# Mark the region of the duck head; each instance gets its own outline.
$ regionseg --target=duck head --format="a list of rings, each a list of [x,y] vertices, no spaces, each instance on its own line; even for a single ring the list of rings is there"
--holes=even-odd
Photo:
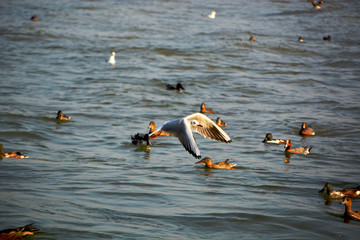
[[[182,90],[180,89],[185,90],[181,83],[177,83],[176,88],[178,91]]]
[[[155,131],[156,127],[155,122],[151,121],[149,124],[148,128],[149,130],[149,134],[153,133]]]
[[[285,148],[291,148],[291,144],[292,145],[290,140],[288,138],[285,143]]]
[[[63,116],[63,115],[62,111],[59,110],[57,114],[57,118],[59,118]]]
[[[207,167],[208,166],[212,164],[212,160],[213,159],[206,157],[201,160],[195,163],[198,164],[205,163]]]
[[[339,203],[342,204],[346,206],[346,209],[351,209],[352,203],[352,202],[351,198],[347,197],[345,197],[342,202]]]
[[[269,140],[267,141],[272,140],[273,140],[273,138],[272,133],[267,133],[265,137],[265,140]]]
[[[320,190],[319,193],[324,193],[322,192],[327,191],[327,193],[330,193],[332,191],[332,187],[330,183],[326,183],[324,187],[322,187],[324,188]]]

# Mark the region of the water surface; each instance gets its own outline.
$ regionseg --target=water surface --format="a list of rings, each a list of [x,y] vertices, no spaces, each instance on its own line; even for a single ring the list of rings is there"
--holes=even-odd
[[[356,1],[326,1],[322,9],[315,10],[309,1],[139,1],[42,1],[5,1],[0,2],[0,127],[0,139],[6,151],[23,151],[29,159],[4,159],[0,161],[0,229],[33,223],[43,231],[32,239],[320,239],[350,239],[359,234],[360,222],[343,223],[344,206],[335,201],[330,204],[318,192],[327,181],[337,189],[359,185],[359,137],[360,98],[359,94],[360,52],[359,16],[360,4]],[[187,153],[176,138],[162,137],[152,141],[151,152],[145,152],[130,144],[129,137],[138,132],[146,132],[150,120],[160,124],[198,111],[203,101],[216,112],[211,118],[221,117],[229,125],[224,129],[234,141],[229,145],[195,136],[203,157],[210,157],[215,161],[229,160],[238,164],[234,170],[207,170],[193,163],[197,160]],[[261,144],[266,132],[272,132],[274,137],[291,139],[294,146],[309,145],[314,147],[309,155],[293,155],[288,163],[284,162],[283,146]],[[309,122],[316,131],[315,137],[302,138],[297,133],[303,121]],[[165,84],[182,82],[186,90],[180,93],[165,90]],[[58,109],[73,118],[70,122],[54,121]],[[112,51],[116,52],[116,66],[104,63]],[[216,19],[205,18],[213,9],[217,12]],[[360,200],[353,200],[353,208],[360,211]],[[40,18],[36,23],[28,20],[35,14]],[[321,37],[331,35],[333,41],[323,41]],[[306,43],[297,42],[299,35],[306,39]],[[256,42],[248,42],[250,36],[255,36]]]

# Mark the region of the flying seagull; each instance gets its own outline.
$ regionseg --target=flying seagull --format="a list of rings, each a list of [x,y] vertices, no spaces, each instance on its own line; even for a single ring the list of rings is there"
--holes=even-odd
[[[192,132],[196,132],[202,135],[203,137],[223,142],[228,143],[232,142],[231,138],[214,122],[209,118],[205,115],[201,113],[195,113],[190,115],[183,118],[172,120],[164,123],[157,129],[149,135],[152,138],[167,134],[171,136],[177,137],[187,151],[191,154],[196,158],[201,158],[200,151],[195,140]]]

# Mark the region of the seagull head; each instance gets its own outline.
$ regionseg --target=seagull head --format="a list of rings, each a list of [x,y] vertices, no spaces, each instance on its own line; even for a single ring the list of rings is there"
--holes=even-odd
[[[196,120],[191,120],[189,121],[191,128],[202,127],[202,125]]]

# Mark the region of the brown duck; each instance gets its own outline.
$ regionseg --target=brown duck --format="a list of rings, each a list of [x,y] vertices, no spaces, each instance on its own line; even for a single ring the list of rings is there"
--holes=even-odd
[[[23,154],[24,153],[18,152],[4,152],[3,150],[3,146],[4,145],[0,144],[0,158],[4,157],[9,158],[18,158],[22,159],[25,158],[29,158]]]
[[[29,224],[21,227],[7,229],[0,231],[0,239],[8,240],[23,239],[23,237],[25,237],[29,235],[31,236],[35,233],[41,230],[32,228],[32,225],[34,224]]]
[[[303,122],[301,128],[299,132],[300,135],[315,135],[315,131],[313,130],[314,129],[308,126],[307,125],[305,122]]]
[[[69,120],[72,118],[69,116],[63,115],[62,111],[58,111],[56,119],[61,120]]]
[[[206,157],[201,160],[195,163],[198,164],[204,163],[206,167],[206,168],[210,168],[227,169],[231,169],[237,164],[233,163],[229,163],[229,159],[226,160],[221,162],[215,163],[213,163],[211,158]]]
[[[293,148],[292,150],[291,146],[291,142],[290,140],[286,140],[285,149],[286,147],[285,152],[301,154],[305,154],[305,155],[310,153],[310,150],[313,148],[311,147],[303,147]]]
[[[207,109],[205,105],[205,103],[202,103],[200,107],[200,112],[203,113],[207,113],[214,114],[214,111],[211,109]]]
[[[360,220],[360,211],[352,211],[351,206],[352,208],[352,202],[351,198],[347,197],[340,203],[345,205],[345,209],[344,216],[346,218],[350,218],[356,220]]]
[[[216,124],[220,127],[226,127],[227,125],[227,123],[226,122],[221,120],[219,116],[216,121]]]

